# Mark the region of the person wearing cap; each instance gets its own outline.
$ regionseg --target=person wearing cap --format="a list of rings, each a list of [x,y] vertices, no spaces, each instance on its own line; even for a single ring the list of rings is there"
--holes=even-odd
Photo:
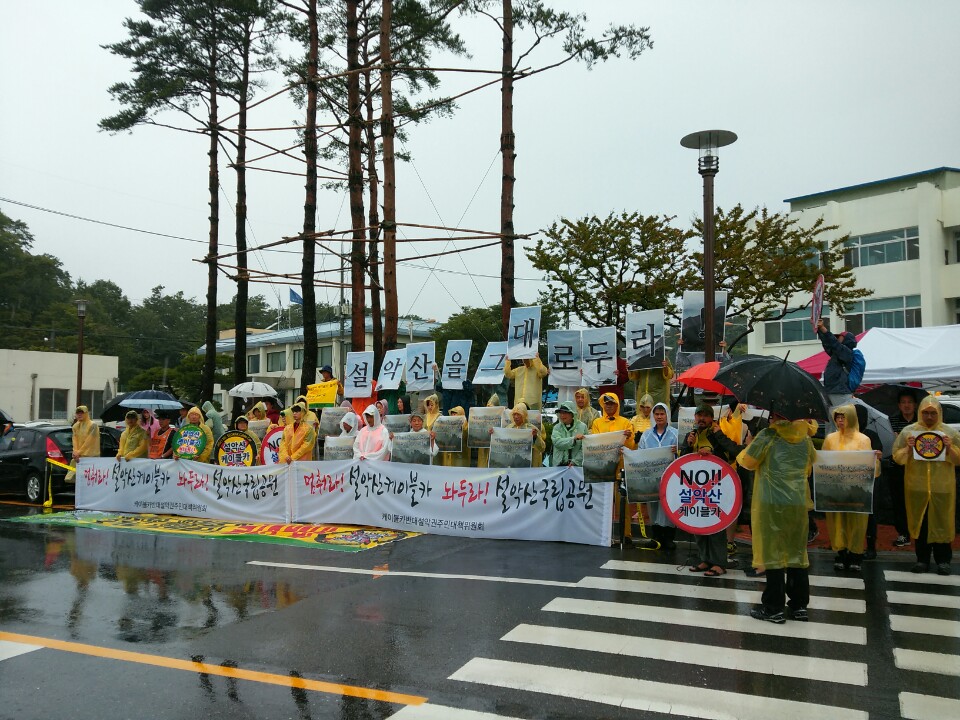
[[[511,367],[509,357],[504,357],[504,377],[514,381],[514,398],[515,404],[523,404],[529,409],[541,409],[543,388],[541,380],[549,374],[549,370],[538,357],[522,360],[522,364],[515,368]]]
[[[593,408],[590,401],[590,393],[587,388],[583,387],[575,391],[574,398],[576,409],[576,414],[577,420],[584,423],[588,430],[589,435],[593,422],[600,416],[600,412]]]
[[[552,447],[551,465],[555,467],[566,466],[582,467],[583,449],[582,442],[584,437],[588,432],[586,425],[576,418],[576,405],[571,401],[563,401],[557,409],[557,421],[554,425],[551,433]]]
[[[95,423],[91,420],[87,406],[81,405],[76,408],[75,415],[75,421],[72,427],[72,454],[71,467],[75,467],[77,460],[83,457],[100,457],[100,451],[99,430]],[[71,483],[75,478],[75,471],[71,471],[67,474],[66,481]]]
[[[344,388],[342,382],[333,377],[333,371],[331,365],[324,365],[319,370],[321,378],[321,382],[329,382],[332,380],[337,380],[337,394],[342,397],[344,393]]]
[[[131,460],[137,458],[144,458],[148,456],[149,444],[149,436],[146,430],[139,425],[139,417],[136,411],[131,410],[126,413],[125,418],[126,427],[121,434],[116,460]]]
[[[622,446],[632,450],[636,448],[635,434],[630,420],[621,416],[619,412],[620,406],[619,400],[616,394],[607,392],[600,395],[600,403],[603,410],[603,415],[595,419],[590,429],[590,434],[596,434],[608,432],[618,432],[623,434]],[[632,517],[637,508],[637,504],[627,504],[627,520],[624,524],[624,537],[632,539]],[[623,466],[622,456],[618,462],[614,476],[610,478],[618,489],[617,479]],[[614,508],[620,508],[619,489],[616,490],[614,504]]]
[[[166,412],[158,411],[156,415],[158,423],[158,429],[150,439],[148,454],[149,459],[169,459],[172,455],[173,450],[172,445],[173,436],[175,431],[171,424],[170,416]]]
[[[390,459],[391,444],[388,429],[381,422],[378,409],[372,403],[363,411],[365,424],[358,432],[354,442],[354,459],[373,460],[380,460],[385,461]]]
[[[293,422],[285,425],[279,449],[279,462],[289,464],[295,461],[311,459],[316,439],[316,433],[311,423],[305,419],[305,407],[298,402],[290,408]]]
[[[205,441],[203,449],[196,457],[188,458],[183,458],[203,463],[208,463],[213,452],[214,440],[212,429],[203,421],[203,415],[199,407],[195,406],[188,411],[187,415],[188,425],[194,425],[198,427],[204,435]],[[180,459],[175,451],[174,453],[174,459]]]
[[[654,424],[641,434],[637,442],[638,449],[646,449],[670,447],[676,455],[679,442],[678,431],[669,424],[669,407],[666,403],[658,402],[653,406],[652,413]],[[658,502],[648,502],[647,507],[651,525],[651,535],[653,539],[658,541],[663,549],[670,550],[675,548],[676,527],[664,511],[662,505]]]
[[[248,419],[245,415],[241,415],[234,421],[234,428],[239,431],[246,433],[253,441],[254,445],[254,459],[253,464],[256,465],[258,461],[260,454],[261,439],[256,432],[252,432],[249,427],[250,424]]]
[[[440,453],[440,465],[447,467],[470,467],[471,453],[467,440],[468,432],[468,424],[466,420],[465,412],[463,406],[455,406],[447,413],[451,416],[464,417],[464,421],[462,425],[462,443],[460,452],[444,452]]]

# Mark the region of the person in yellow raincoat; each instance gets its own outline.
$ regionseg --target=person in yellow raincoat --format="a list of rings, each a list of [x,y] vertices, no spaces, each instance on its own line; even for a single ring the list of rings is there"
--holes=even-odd
[[[637,411],[635,416],[631,419],[631,423],[635,436],[635,441],[639,441],[639,436],[652,426],[652,421],[651,414],[654,403],[652,396],[648,394],[644,394],[637,402]]]
[[[865,547],[867,526],[869,519],[868,513],[826,512],[826,521],[832,548],[837,554],[834,561],[834,569],[838,571],[849,570],[855,572],[860,572]],[[852,451],[871,450],[871,442],[867,436],[859,432],[859,425],[854,404],[845,404],[834,409],[833,418],[838,430],[825,436],[822,451]],[[879,475],[881,451],[876,451],[877,458],[876,462],[875,477]]]
[[[623,446],[631,450],[636,449],[636,441],[631,421],[619,414],[620,405],[619,400],[615,393],[605,393],[600,396],[600,402],[605,414],[596,418],[590,427],[590,434],[597,434],[607,432],[622,432],[624,437]],[[638,508],[638,504],[627,504],[627,519],[624,525],[624,532],[625,538],[632,538],[632,517]],[[614,480],[618,479],[623,465],[622,455],[617,464]],[[614,513],[620,505],[619,490],[616,491],[614,501]],[[615,489],[619,487],[619,482],[614,482]]]
[[[744,432],[745,428],[742,418],[742,414],[746,409],[746,405],[734,401],[728,403],[727,409],[722,410],[718,422],[721,432],[729,439],[738,445],[747,445],[749,438],[749,431]],[[732,561],[738,550],[735,538],[739,526],[738,522],[734,522],[726,529],[726,548],[728,555],[728,562]],[[737,465],[734,460],[731,465],[736,471]],[[744,478],[741,474],[741,484],[744,485]]]
[[[590,400],[590,394],[588,388],[580,388],[575,392],[574,397],[576,408],[576,419],[584,423],[589,434],[594,421],[601,415],[596,409],[592,407]]]
[[[955,469],[960,463],[960,434],[942,422],[941,404],[932,396],[928,396],[918,405],[919,421],[905,427],[894,442],[893,461],[904,466],[904,489],[907,518],[910,535],[914,540],[917,563],[910,570],[917,573],[927,572],[932,551],[938,574],[950,575],[951,547],[955,534],[955,518],[956,496]],[[919,435],[927,432],[939,433],[942,439],[944,460],[917,460],[914,456],[914,444]],[[930,450],[936,450],[935,439]]]
[[[126,413],[125,418],[126,427],[121,434],[116,460],[124,459],[128,461],[137,458],[146,458],[148,454],[150,437],[147,431],[139,425],[139,417],[136,411],[131,410]]]
[[[772,418],[772,424],[760,432],[749,446],[739,453],[736,460],[740,466],[755,473],[751,510],[753,545],[753,567],[765,569],[766,584],[759,604],[751,610],[751,617],[777,624],[785,623],[785,606],[793,620],[806,621],[809,601],[809,588],[807,544],[807,511],[812,505],[807,480],[817,453],[808,432],[809,426],[805,420],[793,421]]]
[[[483,468],[488,467],[489,461],[489,447],[484,448],[479,448],[477,455],[477,463],[476,467]],[[499,407],[500,405],[499,394],[493,393],[486,404],[486,407]]]
[[[462,448],[461,452],[444,452],[440,453],[440,465],[447,467],[470,467],[471,454],[470,449],[467,444],[467,437],[468,425],[465,418],[462,429]],[[465,412],[462,406],[456,406],[449,411],[449,416],[454,416],[465,417]]]
[[[76,408],[75,415],[75,421],[72,427],[72,454],[71,467],[76,467],[76,461],[82,457],[100,457],[99,427],[91,420],[88,407],[81,405]],[[65,482],[75,482],[75,471],[70,470],[65,478]]]
[[[514,405],[522,403],[529,409],[541,409],[543,388],[542,381],[549,373],[549,369],[543,364],[539,357],[523,360],[522,365],[512,368],[508,356],[505,360],[504,376],[514,381]]]
[[[641,398],[645,395],[649,395],[657,402],[663,402],[669,407],[671,402],[670,383],[675,373],[668,359],[664,359],[661,368],[629,371],[628,378],[635,383],[635,396],[639,407]]]
[[[528,421],[528,409],[526,405],[522,403],[518,403],[511,411],[511,423],[505,427],[512,429],[528,429],[532,432],[534,440],[533,441],[531,467],[537,468],[542,466],[543,454],[546,448],[546,444],[539,429]]]
[[[197,425],[203,433],[206,441],[203,449],[196,457],[190,458],[184,458],[204,463],[209,462],[212,454],[215,443],[212,430],[203,420],[203,415],[199,407],[194,406],[188,411],[187,418],[187,424]],[[181,459],[175,449],[174,454],[174,459]]]
[[[433,425],[438,417],[442,414],[440,407],[440,400],[438,395],[435,393],[428,396],[424,399],[424,420],[425,428],[429,431],[433,431]]]
[[[283,434],[279,449],[279,462],[288,464],[300,460],[310,460],[316,440],[316,433],[312,424],[304,419],[306,414],[303,404],[297,403],[290,408],[293,422],[287,421],[284,427]]]

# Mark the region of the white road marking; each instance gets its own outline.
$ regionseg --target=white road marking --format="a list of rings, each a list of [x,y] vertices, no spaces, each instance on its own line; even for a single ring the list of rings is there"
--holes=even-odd
[[[960,717],[960,700],[939,697],[905,692],[899,694],[901,714],[905,720],[941,720]]]
[[[893,652],[896,666],[901,669],[955,676],[960,677],[960,656],[898,648],[894,648]]]
[[[9,641],[0,640],[0,661],[26,654],[33,651],[42,649],[41,646],[27,644]]]
[[[914,573],[907,571],[884,570],[884,578],[889,582],[917,583],[922,584],[960,587],[960,576],[956,575],[944,576],[928,573]]]
[[[390,720],[522,720],[518,718],[498,715],[482,712],[425,703],[420,705],[407,705],[390,717]]]
[[[890,620],[892,631],[927,634],[951,638],[960,638],[960,621],[942,620],[932,618],[896,615],[891,615]]]
[[[760,603],[760,592],[756,590],[742,590],[717,586],[694,585],[685,583],[671,583],[596,577],[585,577],[576,585],[580,587],[607,590],[663,595],[706,600],[716,600],[749,604]],[[816,601],[816,609],[863,614],[867,611],[865,600],[825,597],[817,596]]]
[[[448,679],[549,694],[642,711],[715,720],[807,720],[820,717],[832,720],[869,720],[867,712],[852,709],[786,700],[704,688],[676,685],[545,666],[480,658],[473,658]]]
[[[932,593],[924,593],[893,591],[888,590],[886,594],[889,603],[898,604],[904,604],[955,609],[960,609],[960,596],[951,596]]]
[[[644,572],[671,575],[678,577],[684,577],[697,578],[697,574],[689,572],[687,566],[678,566],[674,564],[652,563],[633,561],[610,560],[600,567],[601,569],[634,572]],[[865,586],[862,578],[821,575],[810,574],[809,579],[810,587],[823,587],[859,590],[864,590]],[[726,578],[733,580],[743,580],[755,582],[765,581],[763,577],[748,577],[739,570],[728,570]]]
[[[759,621],[745,614],[730,614],[638,604],[557,597],[544,607],[545,611],[668,624],[689,627],[695,626],[755,634],[866,645],[867,636],[865,627],[853,625],[842,625],[813,622],[790,622],[780,625]]]
[[[505,635],[501,640],[658,660],[755,673],[760,673],[861,686],[867,685],[867,666],[862,663],[833,660],[825,658],[772,653],[734,648],[601,632],[525,624],[521,624]]]

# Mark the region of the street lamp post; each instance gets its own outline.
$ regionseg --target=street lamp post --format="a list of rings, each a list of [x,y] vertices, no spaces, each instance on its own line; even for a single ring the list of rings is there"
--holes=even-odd
[[[719,170],[718,148],[729,145],[737,140],[737,134],[723,130],[707,130],[690,133],[680,140],[682,147],[699,150],[698,172],[703,178],[703,239],[704,319],[705,343],[704,362],[712,362],[715,358],[714,309],[715,302],[714,253],[714,178]]]
[[[76,401],[75,406],[79,406],[81,402],[84,344],[84,321],[86,316],[87,304],[87,300],[75,300],[77,307],[77,314],[79,321],[79,334],[78,339],[77,362]]]

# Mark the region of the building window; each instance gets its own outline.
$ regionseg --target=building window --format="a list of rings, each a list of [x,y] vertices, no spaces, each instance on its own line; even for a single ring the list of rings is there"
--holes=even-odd
[[[846,331],[858,334],[875,327],[894,328],[901,328],[922,327],[922,320],[919,295],[884,298],[878,298],[851,304],[844,318]]]
[[[303,349],[294,349],[293,354],[293,370],[301,369],[303,365],[304,351]]]
[[[103,409],[103,404],[104,390],[81,390],[81,400],[79,404],[86,405],[88,408],[92,417],[99,417]]]
[[[812,341],[818,339],[811,324],[811,312],[809,307],[792,310],[780,320],[764,321],[765,344],[772,344],[792,342]],[[823,306],[822,316],[826,319],[830,316],[829,307]]]
[[[286,355],[285,351],[280,351],[276,352],[267,352],[267,372],[281,372],[286,370]]]
[[[247,374],[252,375],[256,374],[260,372],[260,358],[259,354],[253,354],[247,356]]]
[[[955,319],[955,324],[960,324],[960,297],[954,299]]]
[[[861,267],[902,261],[919,259],[919,239],[917,226],[897,230],[850,237],[844,244],[844,263],[849,267]]]
[[[318,346],[318,368],[328,365],[332,367],[333,361],[332,346]]]
[[[41,388],[39,391],[39,418],[47,420],[67,420],[68,416],[67,412],[68,390],[62,389]]]

